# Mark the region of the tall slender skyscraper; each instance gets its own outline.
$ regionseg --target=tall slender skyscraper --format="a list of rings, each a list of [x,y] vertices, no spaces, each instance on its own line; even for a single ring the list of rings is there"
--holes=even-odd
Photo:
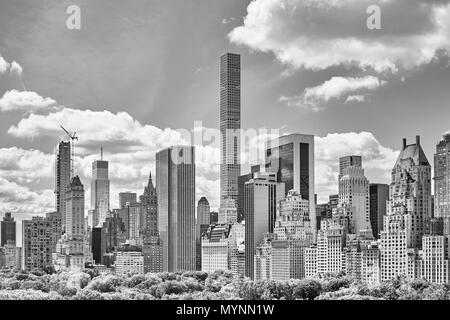
[[[241,126],[240,119],[241,88],[240,73],[241,67],[239,54],[226,53],[220,57],[220,122],[221,142],[220,155],[221,153],[220,174],[220,193],[221,199],[230,198],[235,200],[236,207],[238,204],[238,178],[240,174],[240,130]]]
[[[434,166],[435,200],[434,198],[435,208],[434,213],[435,217],[441,217],[445,220],[450,219],[450,133],[448,133],[443,136],[443,138],[436,146],[436,152],[434,156]],[[448,224],[447,220],[445,224]]]
[[[110,208],[110,183],[108,175],[108,161],[101,160],[93,161],[92,168],[91,193],[91,210],[93,210],[93,227],[101,226],[105,222],[106,216]]]
[[[55,169],[55,187],[56,205],[56,209],[57,213],[61,216],[62,227],[64,232],[65,225],[66,199],[67,189],[70,183],[71,175],[71,147],[70,142],[61,141],[58,146]]]
[[[163,243],[163,270],[171,272],[195,270],[196,266],[195,207],[195,149],[191,146],[176,146],[160,151],[156,154],[156,187],[158,199],[158,224],[159,230]]]

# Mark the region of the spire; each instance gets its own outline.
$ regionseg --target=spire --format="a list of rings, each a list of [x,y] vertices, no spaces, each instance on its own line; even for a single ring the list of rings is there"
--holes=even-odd
[[[152,180],[152,175],[150,170],[149,179],[148,185],[152,190],[154,188]]]

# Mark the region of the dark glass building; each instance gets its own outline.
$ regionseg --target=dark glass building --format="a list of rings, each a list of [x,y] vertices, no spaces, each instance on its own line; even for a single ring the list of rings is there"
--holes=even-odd
[[[7,212],[0,223],[0,231],[1,241],[0,246],[4,246],[7,244],[8,240],[16,241],[16,223],[10,212]]]
[[[373,234],[376,239],[380,238],[379,237],[379,233],[383,230],[383,218],[386,213],[387,207],[386,201],[389,200],[389,185],[385,184],[370,184],[369,187],[370,216],[370,221]]]
[[[292,134],[283,136],[268,142],[266,149],[265,167],[267,172],[273,172],[277,174],[277,181],[285,183],[285,196],[290,190],[294,190],[302,196],[302,198],[309,201],[309,211],[311,224],[316,226],[316,215],[314,183],[314,135]]]

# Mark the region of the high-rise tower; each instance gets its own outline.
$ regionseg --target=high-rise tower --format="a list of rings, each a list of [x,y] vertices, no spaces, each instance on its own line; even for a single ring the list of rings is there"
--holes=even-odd
[[[369,182],[364,173],[364,169],[362,168],[361,157],[351,156],[345,157],[339,159],[341,170],[339,176],[339,210],[344,210],[349,217],[350,227],[350,233],[359,234],[361,230],[371,230],[370,217],[369,186]],[[346,159],[358,159],[358,161],[346,161]]]
[[[221,142],[220,155],[221,153],[220,174],[220,195],[222,199],[230,198],[234,200],[236,205],[238,204],[238,177],[240,174],[240,130],[241,126],[240,119],[240,109],[241,89],[240,72],[241,68],[240,63],[240,55],[230,53],[226,53],[220,57],[220,122]]]
[[[283,136],[268,142],[266,148],[266,162],[265,166],[267,171],[277,173],[277,180],[285,184],[285,197],[290,190],[294,190],[304,199],[309,201],[309,211],[311,226],[316,226],[316,221],[314,167],[314,135],[292,134]],[[315,227],[313,231],[315,233]]]
[[[9,242],[7,241],[12,241],[16,242],[16,222],[12,216],[10,212],[6,212],[4,217],[2,221],[0,221],[0,246],[4,246]]]
[[[444,135],[443,139],[436,145],[436,152],[434,156],[434,166],[435,200],[434,198],[435,208],[434,213],[435,217],[441,217],[446,219],[450,218],[450,133]]]
[[[105,220],[108,212],[110,208],[110,183],[108,175],[108,170],[109,162],[102,159],[101,160],[97,160],[92,163],[92,169],[91,192],[91,208],[94,214],[93,221],[93,227],[101,226]]]
[[[403,139],[403,148],[392,171],[392,180],[389,191],[389,200],[387,203],[387,214],[384,218],[383,230],[380,232],[381,246],[381,280],[388,280],[397,275],[408,275],[408,250],[421,248],[422,244],[422,237],[427,232],[426,228],[431,216],[431,167],[420,145],[420,137],[417,135],[415,144],[407,145],[406,139]]]
[[[156,190],[158,198],[158,226],[161,238],[163,242],[163,270],[171,272],[184,271],[192,271],[196,269],[196,259],[195,255],[196,251],[195,226],[195,149],[191,146],[175,146],[159,151],[156,155]]]
[[[55,191],[56,209],[57,213],[61,216],[62,227],[64,231],[65,225],[66,199],[67,189],[70,183],[71,175],[71,147],[70,142],[61,141],[58,145],[56,160],[55,171]]]

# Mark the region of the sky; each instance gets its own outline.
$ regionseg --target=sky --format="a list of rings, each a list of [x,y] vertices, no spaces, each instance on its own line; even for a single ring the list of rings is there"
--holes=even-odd
[[[431,164],[436,143],[450,128],[450,59],[450,0],[159,0],[83,0],[57,1],[5,0],[0,2],[0,185],[0,214],[10,211],[19,221],[54,210],[54,174],[55,148],[58,142],[67,138],[58,125],[77,133],[75,172],[79,174],[86,190],[86,211],[89,207],[89,193],[92,161],[100,158],[100,147],[104,147],[104,159],[110,161],[111,207],[118,207],[118,192],[125,191],[142,193],[150,172],[154,172],[155,152],[171,145],[189,143],[179,129],[194,133],[194,122],[200,122],[203,129],[219,129],[219,56],[226,52],[240,53],[242,61],[242,98],[241,123],[244,130],[278,130],[279,134],[298,133],[315,134],[316,190],[320,202],[326,202],[328,195],[337,193],[338,157],[350,154],[362,155],[366,175],[371,182],[390,183],[390,173],[405,137],[413,144],[416,134],[421,136],[422,145]],[[197,144],[196,197],[206,196],[215,210],[219,203],[219,150],[215,144]],[[70,30],[65,23],[70,15],[66,11],[71,4],[80,7],[81,29]],[[375,3],[380,9],[381,29],[369,29],[367,8]],[[272,134],[256,136],[254,143],[261,147]],[[250,163],[245,163],[241,172],[245,174]]]

